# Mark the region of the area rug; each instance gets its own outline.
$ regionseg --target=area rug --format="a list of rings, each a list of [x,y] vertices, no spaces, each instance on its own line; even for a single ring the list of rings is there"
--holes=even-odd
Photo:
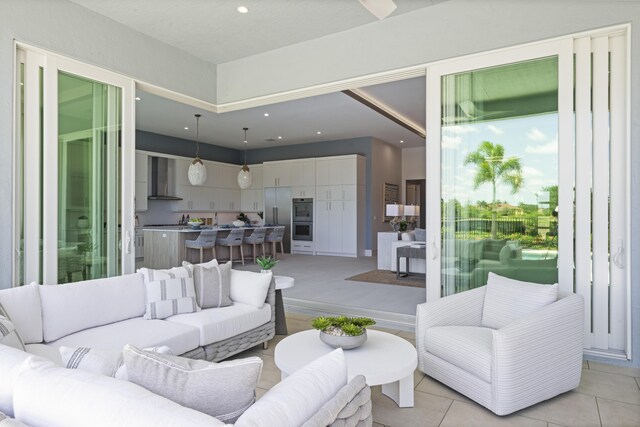
[[[345,280],[375,283],[394,285],[425,288],[425,277],[412,275],[405,277],[396,278],[396,273],[388,270],[374,270],[363,273],[348,278]]]

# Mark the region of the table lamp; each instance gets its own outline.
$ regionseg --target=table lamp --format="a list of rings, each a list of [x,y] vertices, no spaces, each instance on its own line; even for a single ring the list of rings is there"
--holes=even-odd
[[[390,224],[394,231],[398,231],[401,218],[404,214],[404,206],[397,204],[386,204],[386,216],[390,216],[393,217],[390,222]]]

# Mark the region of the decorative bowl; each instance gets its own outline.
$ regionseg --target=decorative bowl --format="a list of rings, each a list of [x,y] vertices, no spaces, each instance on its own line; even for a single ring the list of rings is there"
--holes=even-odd
[[[245,222],[244,221],[236,220],[234,222],[233,220],[233,225],[237,227],[243,227],[245,226]]]
[[[366,329],[363,334],[355,336],[346,335],[344,336],[338,336],[329,334],[322,331],[321,330],[319,334],[321,341],[334,348],[341,348],[345,350],[353,349],[358,347],[365,343],[367,339],[367,334]]]
[[[204,222],[198,221],[189,221],[188,224],[193,229],[200,229],[200,228],[203,223]]]

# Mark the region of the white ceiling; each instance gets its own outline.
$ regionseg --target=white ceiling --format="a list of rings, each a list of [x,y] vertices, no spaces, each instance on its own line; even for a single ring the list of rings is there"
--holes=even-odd
[[[377,19],[356,0],[100,0],[71,0],[71,1],[156,39],[208,61],[217,64],[302,42],[365,25],[376,25]],[[249,127],[249,148],[256,148],[370,136],[401,147],[424,146],[424,139],[342,93],[337,93],[245,110],[216,114],[204,111],[147,93],[139,93],[141,100],[137,102],[136,127],[141,130],[187,139],[195,139],[195,113],[202,113],[200,141],[237,149],[243,148],[243,127]],[[425,98],[424,77],[360,89],[369,96],[380,101],[392,110],[424,128],[425,114]],[[394,0],[398,7],[387,19],[439,3],[446,0]],[[249,14],[239,14],[236,9],[241,5],[249,7]],[[266,111],[270,116],[264,117]]]
[[[70,0],[75,3],[151,37],[213,63],[218,64],[314,39],[360,26],[374,23],[378,20],[356,0],[136,0]],[[446,0],[394,0],[398,8],[387,19],[439,3]],[[241,5],[249,7],[249,13],[241,14],[236,9]]]

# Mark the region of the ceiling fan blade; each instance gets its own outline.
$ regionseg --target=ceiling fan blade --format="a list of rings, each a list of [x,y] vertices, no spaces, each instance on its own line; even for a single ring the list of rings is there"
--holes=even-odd
[[[358,0],[366,9],[380,20],[384,19],[392,13],[397,7],[393,0]]]

